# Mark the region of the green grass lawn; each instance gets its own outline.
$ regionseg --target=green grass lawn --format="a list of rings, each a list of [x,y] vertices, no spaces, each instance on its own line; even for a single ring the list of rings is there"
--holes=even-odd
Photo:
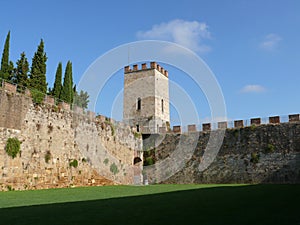
[[[123,224],[138,225],[147,224],[151,225],[184,224],[218,225],[222,224],[239,225],[269,224],[288,225],[300,225],[300,185],[155,185],[151,186],[114,186],[43,190],[35,191],[16,191],[0,193],[0,224],[71,224]]]

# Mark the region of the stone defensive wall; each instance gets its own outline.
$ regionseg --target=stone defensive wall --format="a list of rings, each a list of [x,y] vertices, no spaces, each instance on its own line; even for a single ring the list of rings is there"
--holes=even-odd
[[[142,167],[141,163],[134,164],[134,160],[142,158],[142,139],[127,125],[102,116],[97,116],[92,112],[86,112],[82,109],[77,107],[70,111],[70,104],[62,103],[55,105],[55,100],[50,96],[45,96],[44,102],[39,105],[33,104],[28,89],[19,94],[16,86],[3,81],[0,90],[0,190],[17,190],[80,186],[118,184],[131,184],[140,183]],[[20,153],[14,159],[6,153],[5,147],[8,139],[16,137],[21,143]]]
[[[62,102],[56,105],[56,100],[49,96],[45,96],[43,104],[37,105],[32,103],[30,91],[24,90],[19,94],[17,86],[3,82],[0,89],[0,190],[19,190],[78,186],[120,184],[140,184],[142,180],[142,169],[145,179],[152,183],[300,183],[300,117],[298,113],[284,117],[254,118],[247,120],[239,120],[230,122],[206,123],[199,126],[193,124],[184,128],[175,125],[172,130],[166,131],[162,129],[160,134],[150,135],[150,138],[143,135],[144,139],[127,125],[102,116],[97,116],[92,112],[85,112],[82,108],[75,107],[71,110],[70,105]],[[209,151],[208,144],[211,136],[220,133],[224,134],[224,139],[220,149],[215,157],[204,157]],[[15,137],[21,141],[21,151],[14,160],[6,153],[5,149],[8,139]],[[185,159],[184,163],[173,173],[169,173],[168,169],[181,162],[177,159]],[[142,167],[143,153],[146,162],[150,157],[154,165]],[[187,151],[190,146],[194,146],[192,153]],[[153,148],[152,140],[158,143]],[[203,165],[209,165],[204,169],[199,169]],[[175,152],[176,158],[172,158]],[[143,147],[146,152],[142,153]]]
[[[144,167],[144,177],[148,179],[149,183],[154,183],[158,182],[163,183],[300,183],[300,127],[299,114],[294,114],[287,117],[283,117],[285,122],[280,122],[280,117],[270,117],[263,125],[260,118],[251,119],[248,127],[244,125],[244,121],[234,121],[232,128],[227,128],[227,122],[221,122],[217,128],[212,130],[210,125],[203,124],[203,131],[197,131],[195,125],[188,126],[188,131],[182,132],[180,126],[175,126],[172,131],[154,136],[144,140],[144,153],[145,161],[150,161],[155,163],[153,165]],[[209,155],[213,145],[208,146],[210,135],[219,135],[224,135],[223,142],[215,157]],[[192,151],[186,150],[191,146],[193,147]],[[181,159],[186,159],[182,164]],[[172,167],[176,169],[170,171]],[[204,168],[203,165],[209,165]],[[167,174],[163,172],[168,170]]]

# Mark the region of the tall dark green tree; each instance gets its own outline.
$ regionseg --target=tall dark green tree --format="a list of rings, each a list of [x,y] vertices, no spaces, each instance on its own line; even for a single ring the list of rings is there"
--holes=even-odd
[[[11,61],[9,61],[8,71],[7,75],[8,75],[6,79],[11,80],[9,81],[13,81],[15,68],[14,67],[14,63]]]
[[[10,39],[10,31],[9,31],[6,38],[2,55],[1,63],[0,78],[3,78],[7,80],[10,80],[12,76],[14,67],[13,64],[13,62],[9,61],[9,57]]]
[[[74,94],[76,91],[76,85],[73,86],[74,82],[73,83],[73,78],[72,65],[71,61],[69,61],[70,63],[70,71],[71,85],[72,88],[71,93],[71,103],[73,103],[74,99]]]
[[[88,93],[81,90],[79,94],[76,92],[75,91],[74,98],[74,105],[76,105],[84,109],[87,109],[89,101],[89,97]]]
[[[15,71],[14,80],[19,86],[23,91],[28,85],[28,80],[29,64],[25,54],[25,52],[22,52],[20,56],[20,59],[16,62],[16,66]]]
[[[62,88],[60,96],[60,99],[68,103],[72,104],[73,97],[74,95],[73,90],[73,86],[72,69],[72,64],[69,60],[66,66],[64,77],[63,87]]]
[[[75,97],[77,93],[76,83],[73,87],[72,98],[71,100],[74,105],[75,99]]]
[[[29,81],[29,85],[31,88],[43,93],[47,93],[46,73],[46,65],[47,57],[45,52],[44,51],[44,43],[42,38],[32,60],[31,70],[30,72]]]
[[[57,98],[61,97],[60,96],[60,95],[62,88],[62,64],[63,63],[59,62],[56,72],[54,86],[52,90],[52,95]]]

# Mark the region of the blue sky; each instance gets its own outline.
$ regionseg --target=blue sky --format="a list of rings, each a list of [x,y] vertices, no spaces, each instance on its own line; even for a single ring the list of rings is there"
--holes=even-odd
[[[41,38],[45,40],[45,50],[48,56],[47,69],[47,78],[50,88],[53,84],[55,72],[58,62],[62,62],[64,67],[69,59],[73,62],[73,74],[76,84],[87,69],[99,56],[120,45],[135,41],[150,39],[172,41],[189,48],[201,57],[214,73],[222,89],[227,109],[227,119],[244,119],[254,117],[265,117],[273,115],[283,115],[300,112],[299,96],[300,90],[300,0],[254,0],[250,1],[236,0],[219,1],[215,0],[209,1],[137,1],[36,1],[13,1],[1,1],[0,28],[0,48],[1,54],[7,32],[11,30],[10,59],[15,62],[19,57],[20,53],[24,50],[30,62]],[[196,106],[201,121],[207,120],[210,116],[210,110],[204,93],[196,87],[188,75],[168,65],[163,65],[170,71],[169,76],[171,80],[179,84],[190,96]],[[109,81],[101,93],[96,107],[96,111],[107,116],[111,115],[112,103],[123,86],[123,73],[121,69]],[[172,124],[180,123],[176,111],[172,110]],[[121,115],[116,115],[117,119],[121,119]]]

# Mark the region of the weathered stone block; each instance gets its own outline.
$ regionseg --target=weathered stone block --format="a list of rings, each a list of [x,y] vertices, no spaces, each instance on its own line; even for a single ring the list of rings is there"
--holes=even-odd
[[[65,110],[70,110],[70,104],[64,102],[60,102],[58,105],[59,107]]]
[[[280,117],[278,116],[272,116],[274,117],[269,117],[269,123],[274,124],[279,124],[280,122]]]
[[[99,121],[100,122],[104,122],[106,117],[102,115],[98,115],[97,118]]]
[[[14,93],[16,93],[17,87],[16,85],[8,83],[9,82],[3,82],[4,88],[4,90]]]
[[[54,97],[46,95],[44,101],[45,104],[54,105],[55,103],[55,101]]]
[[[289,122],[295,122],[300,121],[300,114],[291,114],[293,115],[289,115]]]
[[[125,74],[126,73],[131,72],[130,67],[131,66],[125,66],[124,69]]]
[[[166,69],[164,74],[167,78],[168,76],[168,71]]]
[[[147,134],[150,134],[151,132],[150,128],[149,127],[145,127],[141,126],[143,127],[139,127],[139,132]],[[137,130],[137,128],[135,127],[136,132]]]
[[[260,125],[261,123],[261,118],[252,118],[250,122],[251,124],[252,126],[252,124],[256,125]]]
[[[196,125],[194,124],[190,125],[188,125],[188,132],[196,132],[197,130]]]
[[[227,121],[221,121],[223,122],[218,122],[218,129],[226,129],[227,127]]]
[[[95,118],[95,112],[89,111],[87,111],[87,115],[90,120],[94,120]]]
[[[176,133],[181,133],[181,126],[173,126],[173,132]]]
[[[205,123],[203,124],[202,125],[202,130],[205,131],[210,131],[211,129],[211,123]]]
[[[234,123],[234,127],[236,128],[240,128],[244,127],[244,123],[243,120],[235,120]]]
[[[142,70],[143,70],[147,69],[147,65],[148,64],[144,63],[142,65]]]
[[[166,127],[159,127],[159,133],[162,133],[163,134],[167,132],[167,131]]]
[[[155,62],[151,62],[150,65],[151,69],[156,69],[157,65],[157,63]]]
[[[83,109],[82,108],[78,106],[74,106],[74,113],[79,114],[83,114]]]
[[[136,64],[134,65],[133,66],[133,71],[137,71],[138,69],[138,65]]]

